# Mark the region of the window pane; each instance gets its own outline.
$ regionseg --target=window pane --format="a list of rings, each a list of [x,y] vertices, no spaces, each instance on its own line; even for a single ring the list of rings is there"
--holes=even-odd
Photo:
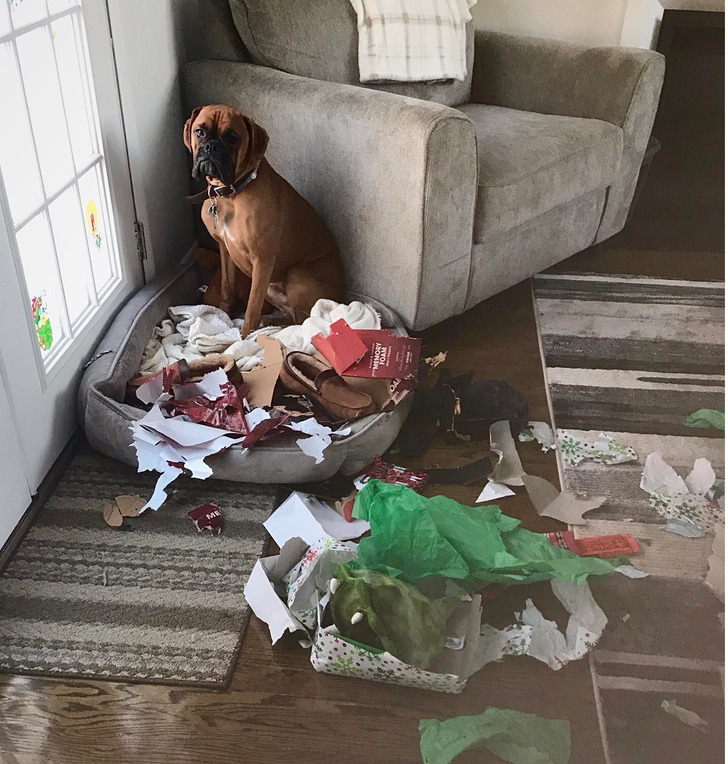
[[[24,274],[28,290],[29,304],[36,330],[39,346],[44,354],[51,350],[64,335],[60,315],[60,292],[54,267],[53,251],[45,214],[38,214],[16,234]]]
[[[15,28],[34,22],[46,16],[46,7],[45,0],[8,0],[12,22]]]
[[[13,119],[0,119],[0,167],[5,185],[13,221],[17,223],[26,216],[42,202],[43,198],[37,164],[35,160],[31,133],[23,97],[20,79],[11,45],[7,43],[0,47],[0,70],[3,74],[2,94],[4,114],[13,114]]]
[[[65,298],[70,321],[72,325],[90,304],[88,257],[83,215],[81,211],[75,186],[66,191],[50,205],[49,210]]]
[[[90,245],[93,274],[97,294],[102,292],[114,275],[114,270],[112,263],[112,252],[110,248],[109,233],[106,223],[105,205],[98,173],[98,164],[79,178],[79,187],[84,213],[86,234]]]
[[[48,8],[50,13],[53,14],[64,10],[70,7],[78,5],[77,0],[48,0]]]
[[[79,61],[80,57],[78,52],[73,20],[69,15],[51,24],[66,114],[68,121],[72,148],[77,170],[86,163],[94,152],[90,123],[91,112],[86,95],[88,85]]]
[[[72,159],[49,31],[47,26],[24,34],[17,38],[17,46],[23,80],[25,87],[45,188],[47,194],[56,190],[73,176],[74,172]]]
[[[9,8],[7,3],[1,2],[0,5],[0,35],[4,35],[8,33],[11,29],[9,14]]]

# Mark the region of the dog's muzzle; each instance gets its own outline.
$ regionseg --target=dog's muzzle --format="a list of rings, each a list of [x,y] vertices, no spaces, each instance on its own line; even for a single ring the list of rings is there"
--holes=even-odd
[[[224,142],[218,139],[210,139],[199,146],[192,168],[192,177],[198,180],[207,176],[219,179],[226,183],[232,182],[233,167],[230,152]]]

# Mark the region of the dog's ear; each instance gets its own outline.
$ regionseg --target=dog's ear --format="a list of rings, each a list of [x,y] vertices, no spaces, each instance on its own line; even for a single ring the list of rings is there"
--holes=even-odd
[[[269,139],[267,132],[249,117],[245,117],[245,121],[249,136],[249,142],[245,157],[244,166],[240,172],[246,173],[253,169],[262,159],[266,151],[268,145]]]
[[[183,132],[183,137],[184,143],[190,152],[192,152],[192,127],[196,119],[203,107],[196,107],[193,111],[189,119],[186,121]]]

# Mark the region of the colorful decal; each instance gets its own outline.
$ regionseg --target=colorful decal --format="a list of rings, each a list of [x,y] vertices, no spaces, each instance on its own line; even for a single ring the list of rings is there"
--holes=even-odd
[[[31,298],[31,304],[33,317],[40,347],[44,351],[49,351],[53,343],[53,332],[51,323],[47,313],[47,307],[45,303],[45,294]]]
[[[87,204],[85,209],[87,225],[97,248],[100,249],[102,241],[102,236],[99,229],[98,222],[99,220],[97,206],[94,200],[90,200]]]

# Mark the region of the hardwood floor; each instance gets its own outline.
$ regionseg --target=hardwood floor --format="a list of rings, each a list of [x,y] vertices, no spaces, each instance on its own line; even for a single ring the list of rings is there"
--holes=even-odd
[[[318,674],[310,667],[306,652],[291,638],[271,647],[266,628],[253,618],[245,635],[232,685],[224,692],[174,687],[0,676],[0,763],[5,764],[110,764],[138,762],[145,764],[286,764],[290,762],[334,764],[412,764],[419,761],[419,719],[479,713],[492,704],[571,721],[573,764],[603,764],[604,758],[588,660],[576,661],[558,672],[527,658],[509,658],[500,664],[491,664],[471,679],[462,695],[453,696]],[[684,108],[678,86],[669,78],[655,133],[663,142],[634,218],[622,234],[561,264],[558,270],[588,270],[709,279],[722,277],[722,152],[714,143],[723,120],[711,105],[719,86],[698,84],[712,111],[706,114]],[[528,396],[533,420],[549,420],[529,285],[527,281],[424,334],[431,349],[448,349],[448,367],[455,371],[475,370],[480,377],[504,379]],[[486,443],[455,446],[434,444],[419,466],[455,466],[487,454]],[[532,444],[521,449],[526,470],[557,482],[555,459]],[[536,517],[528,500],[519,495],[508,499],[507,511],[535,531],[559,525]],[[440,492],[466,503],[473,502],[480,487],[430,486],[430,493]],[[547,617],[564,623],[545,587],[538,588],[534,601]],[[688,79],[701,53],[692,49],[677,81]],[[458,762],[489,762],[497,760],[482,751],[461,757]],[[700,121],[709,126],[707,143],[696,144],[695,133]],[[712,39],[705,45],[722,60]]]

